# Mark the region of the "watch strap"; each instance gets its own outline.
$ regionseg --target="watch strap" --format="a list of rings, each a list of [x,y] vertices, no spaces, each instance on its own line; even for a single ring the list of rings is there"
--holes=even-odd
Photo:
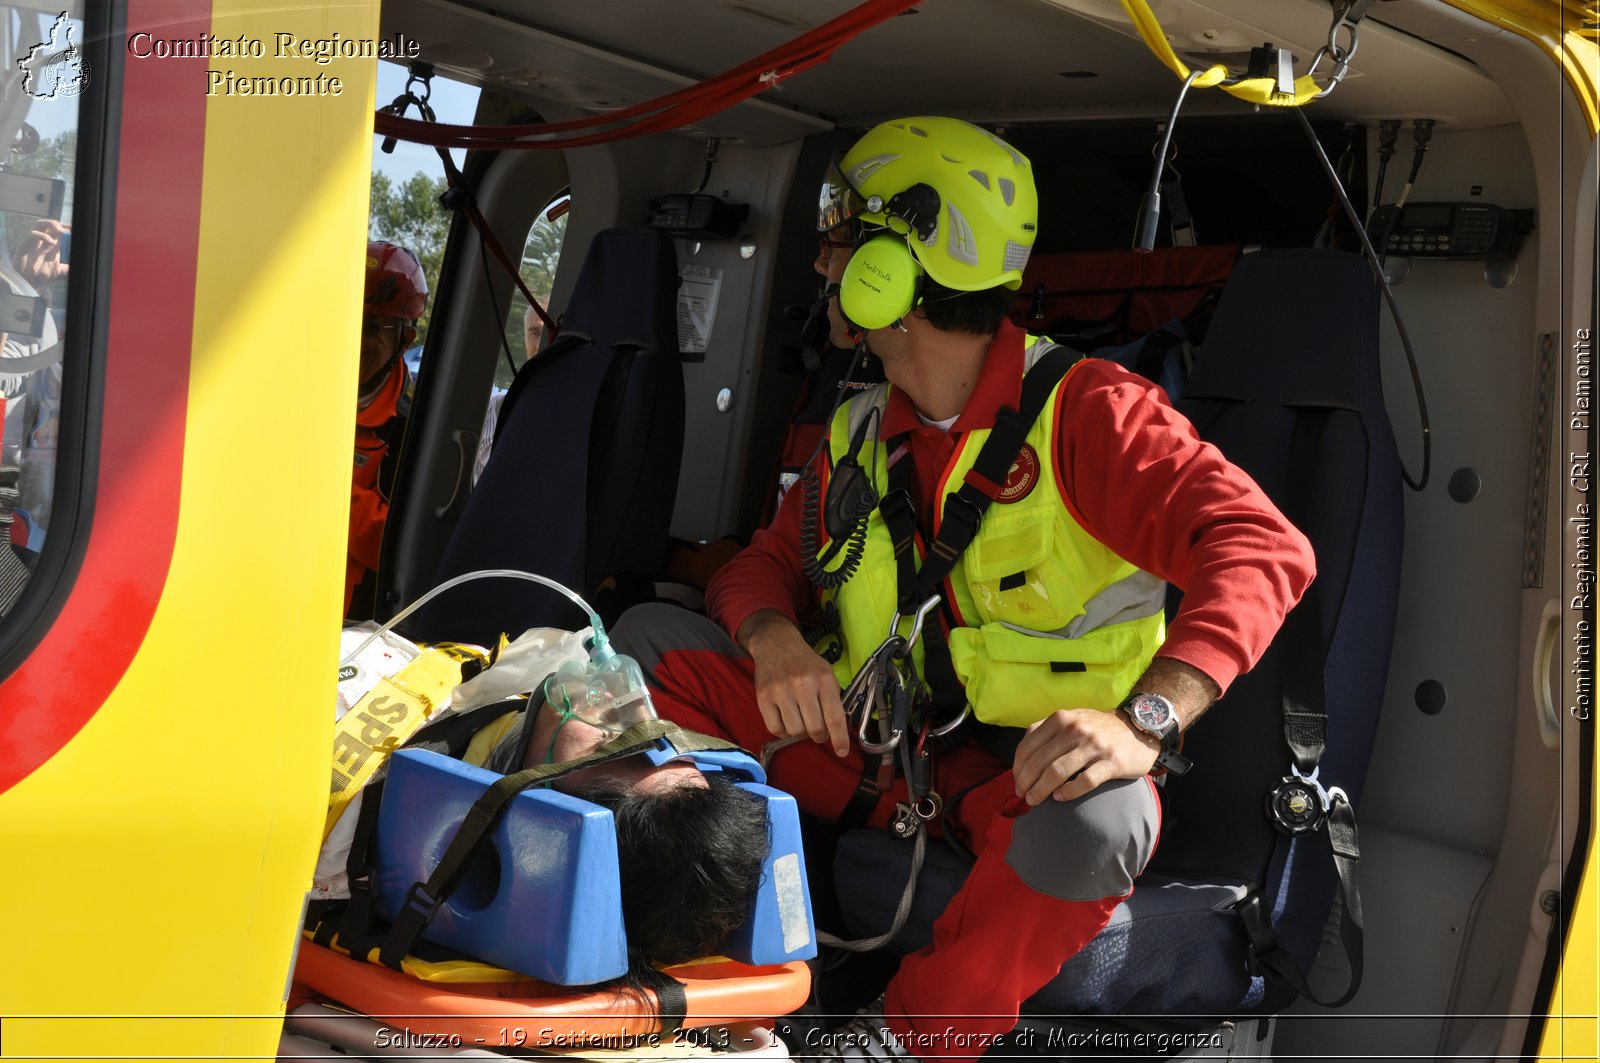
[[[1186,773],[1194,764],[1179,751],[1181,743],[1181,734],[1178,727],[1175,709],[1170,699],[1165,696],[1142,691],[1134,691],[1117,707],[1136,729],[1157,738],[1162,745],[1156,760],[1159,769],[1170,774],[1179,775]],[[1158,732],[1151,730],[1142,724],[1132,706],[1134,701],[1140,698],[1159,698],[1169,709],[1169,719],[1167,725]]]

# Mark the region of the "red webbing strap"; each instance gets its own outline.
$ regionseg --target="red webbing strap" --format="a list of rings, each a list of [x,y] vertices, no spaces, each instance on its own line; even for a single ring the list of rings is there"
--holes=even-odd
[[[917,5],[906,0],[868,0],[837,18],[743,64],[673,93],[609,114],[562,122],[525,125],[472,126],[420,122],[379,111],[374,122],[378,134],[445,148],[554,149],[582,146],[672,129],[699,120],[768,89],[791,76],[829,59],[835,49],[871,27]],[[545,136],[634,120],[639,120],[618,128],[582,136],[531,141],[520,138]]]
[[[463,211],[484,245],[502,268],[512,279],[544,326],[547,344],[559,334],[559,326],[551,317],[523,280],[519,268],[513,262],[483,217],[470,190],[445,149],[440,149],[439,153],[444,163],[449,185],[461,193]]]

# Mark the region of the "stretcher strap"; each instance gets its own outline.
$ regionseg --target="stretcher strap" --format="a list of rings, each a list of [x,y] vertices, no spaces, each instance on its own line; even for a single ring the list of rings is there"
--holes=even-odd
[[[688,1014],[688,1002],[686,986],[681,982],[662,972],[662,984],[655,986],[654,990],[658,1003],[661,1033],[668,1035],[676,1034],[684,1028],[683,1023]]]

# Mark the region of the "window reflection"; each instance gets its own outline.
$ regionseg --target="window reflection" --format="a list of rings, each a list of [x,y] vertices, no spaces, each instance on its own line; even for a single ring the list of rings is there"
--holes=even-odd
[[[55,487],[57,446],[62,430],[60,419],[63,340],[67,326],[66,283],[72,262],[73,175],[77,153],[78,99],[94,75],[82,55],[84,26],[73,10],[46,12],[0,5],[0,146],[0,269],[0,429],[0,618],[7,614],[18,599],[48,538]]]

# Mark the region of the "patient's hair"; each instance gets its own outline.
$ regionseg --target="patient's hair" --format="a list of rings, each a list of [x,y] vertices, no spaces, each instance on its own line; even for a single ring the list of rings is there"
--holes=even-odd
[[[713,954],[729,933],[745,923],[759,886],[769,846],[764,807],[718,772],[706,773],[707,786],[683,786],[667,790],[635,791],[620,781],[601,776],[566,789],[568,793],[612,810],[618,842],[623,914],[633,976],[638,977],[641,967],[666,966]]]

